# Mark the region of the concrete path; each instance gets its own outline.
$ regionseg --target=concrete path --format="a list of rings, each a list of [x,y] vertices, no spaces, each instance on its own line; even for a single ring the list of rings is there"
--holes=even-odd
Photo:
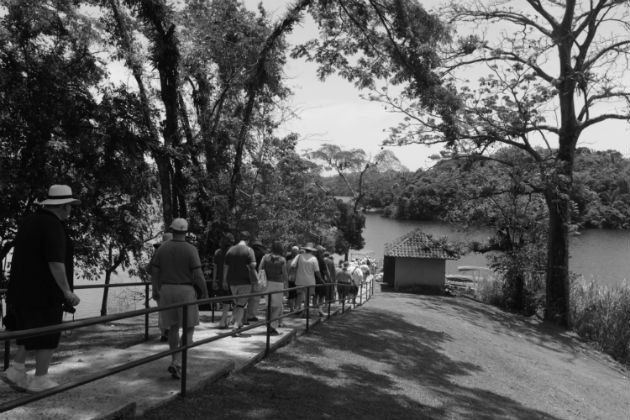
[[[137,367],[22,406],[0,414],[1,420],[96,420],[133,418],[149,409],[163,404],[178,397],[181,387],[180,381],[173,379],[167,371],[171,359],[167,357]],[[228,336],[189,350],[188,363],[187,392],[191,392],[232,372],[237,371],[256,362],[264,357],[266,348],[266,326],[263,324],[245,332],[241,337]],[[65,359],[60,363],[51,365],[49,372],[51,378],[62,384],[74,381],[104,370],[167,350],[168,345],[154,339],[125,349],[99,348]],[[281,336],[270,336],[271,351],[290,342],[295,336],[305,334],[306,319],[291,316],[284,319],[284,328],[279,328]],[[218,323],[201,323],[195,330],[194,342],[229,332],[218,328]],[[0,404],[30,395],[18,391],[9,386],[4,379],[0,383]],[[310,328],[327,319],[320,318],[311,310]],[[330,316],[338,316],[341,312],[341,307],[334,307]],[[345,310],[352,310],[347,304]]]

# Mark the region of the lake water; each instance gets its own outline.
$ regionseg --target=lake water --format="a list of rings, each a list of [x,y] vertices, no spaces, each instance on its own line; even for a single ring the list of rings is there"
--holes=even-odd
[[[615,285],[630,281],[630,231],[610,230],[593,230],[582,231],[580,235],[570,237],[570,270],[582,276],[587,280],[593,280],[606,285]],[[469,241],[473,240],[484,241],[493,233],[487,229],[477,229],[462,231],[451,225],[435,222],[402,221],[385,218],[375,213],[366,214],[366,228],[364,232],[366,243],[364,250],[359,252],[374,253],[375,258],[382,258],[385,244],[417,228],[421,228],[426,233],[431,234],[437,237],[446,236],[452,241]],[[485,255],[472,253],[456,261],[446,261],[446,272],[450,274],[456,273],[458,266],[466,265],[487,266]]]
[[[571,237],[570,244],[571,250],[570,270],[581,275],[587,280],[593,280],[601,284],[615,285],[630,281],[630,231],[604,230],[585,230],[581,235]],[[462,231],[453,226],[444,223],[432,222],[402,221],[385,218],[376,213],[366,214],[366,228],[363,234],[367,245],[358,253],[368,253],[379,259],[383,258],[384,245],[417,228],[436,237],[447,236],[450,241],[469,241],[473,240],[484,241],[492,234],[489,229],[477,229]],[[115,288],[110,291],[109,312],[114,313],[129,309],[140,309],[144,307],[143,295],[144,288],[134,288],[135,293],[131,293],[122,288]],[[77,309],[76,317],[80,318],[99,315],[102,296],[102,291],[98,289],[76,291],[82,300]],[[471,253],[456,261],[448,260],[446,264],[446,272],[450,274],[457,272],[457,267],[464,265],[487,266],[484,255]],[[130,279],[122,272],[112,281],[117,282],[137,282],[137,279]],[[78,280],[76,284],[95,284]]]

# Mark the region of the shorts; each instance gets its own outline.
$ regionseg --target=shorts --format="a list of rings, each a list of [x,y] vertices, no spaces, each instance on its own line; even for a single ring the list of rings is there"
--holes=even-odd
[[[63,314],[61,303],[52,303],[49,307],[27,308],[15,308],[16,322],[17,330],[22,330],[57,325],[62,324]],[[54,349],[58,347],[60,339],[61,332],[57,332],[49,334],[37,336],[30,338],[24,338],[16,340],[17,345],[24,345],[26,350],[33,350]]]
[[[297,291],[295,290],[290,290],[288,293],[288,299],[296,299],[297,297]],[[296,287],[295,281],[289,281],[288,284],[288,288],[292,288]]]
[[[252,293],[252,284],[246,284],[244,285],[240,285],[230,286],[231,291],[234,296],[240,295],[244,295]],[[234,298],[234,305],[242,307],[246,307],[249,298]]]
[[[163,284],[160,290],[160,302],[159,306],[168,306],[174,304],[180,304],[188,302],[195,302],[197,299],[195,289],[190,285]],[[182,327],[183,321],[183,312],[181,307],[160,311],[160,323],[161,327],[166,329]],[[187,305],[187,323],[188,327],[199,325],[199,312],[197,304]]]

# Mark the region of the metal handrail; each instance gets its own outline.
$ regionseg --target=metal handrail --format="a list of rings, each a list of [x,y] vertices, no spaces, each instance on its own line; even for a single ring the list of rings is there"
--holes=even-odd
[[[130,362],[125,363],[78,380],[72,381],[41,392],[16,399],[0,405],[0,413],[5,412],[12,409],[115,374],[127,370],[146,364],[178,352],[182,352],[182,370],[180,396],[186,397],[187,359],[187,350],[199,346],[233,335],[234,330],[188,344],[185,332],[180,346],[173,350],[168,350]],[[12,339],[17,339],[82,328],[102,323],[139,316],[170,309],[182,308],[183,313],[182,332],[188,328],[188,320],[186,307],[190,305],[207,304],[233,300],[235,295],[227,296],[208,298],[182,304],[174,304],[152,308],[148,308],[104,316],[88,318],[76,321],[70,321],[57,325],[26,330],[7,332],[0,332],[0,339],[7,343]],[[271,322],[278,320],[298,312],[296,311],[271,319],[270,312],[270,295],[295,290],[306,289],[306,299],[305,303],[306,317],[306,333],[309,329],[309,314],[310,288],[325,287],[350,287],[350,284],[327,283],[310,286],[300,286],[284,289],[280,291],[260,292],[238,295],[239,298],[243,298],[268,296],[267,316],[265,321],[238,328],[236,332],[246,331],[257,327],[263,324],[267,324],[265,356],[270,352],[270,340]],[[366,298],[367,302],[373,295],[373,277],[371,291]],[[342,315],[345,311],[345,298],[342,302]],[[330,317],[331,300],[328,304],[328,317]],[[361,295],[359,307],[363,303]]]

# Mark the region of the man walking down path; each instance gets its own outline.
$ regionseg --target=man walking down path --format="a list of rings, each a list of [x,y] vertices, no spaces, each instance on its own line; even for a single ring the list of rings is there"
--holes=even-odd
[[[157,250],[153,259],[152,281],[153,285],[153,298],[159,302],[159,306],[167,306],[175,304],[181,304],[207,298],[208,294],[206,283],[202,271],[202,266],[197,249],[185,239],[188,228],[187,220],[180,218],[175,218],[170,226],[173,236],[172,240],[163,243]],[[171,350],[178,348],[181,340],[179,331],[183,326],[183,312],[182,307],[160,311],[159,315],[162,326],[168,330],[168,343]],[[187,311],[187,329],[181,333],[186,334],[187,342],[192,343],[195,325],[199,325],[199,315],[198,304],[186,305]],[[181,378],[181,352],[171,354],[171,363],[167,370],[173,378],[177,379]],[[201,292],[198,297],[195,288]]]
[[[236,296],[250,294],[253,282],[251,278],[255,277],[256,263],[255,255],[253,249],[248,246],[250,238],[249,232],[244,231],[240,233],[239,242],[228,250],[225,256],[223,274],[223,287],[230,287],[232,295]],[[243,326],[243,318],[247,304],[248,298],[243,298],[237,297],[234,302],[235,306],[232,315],[232,322],[235,330]],[[235,331],[234,335],[239,335]]]
[[[14,319],[14,325],[8,325],[9,330],[21,330],[56,325],[62,322],[64,305],[76,306],[80,300],[71,290],[73,274],[73,244],[66,231],[63,223],[70,217],[72,206],[80,204],[80,200],[73,198],[71,188],[66,185],[53,185],[49,188],[47,200],[37,203],[43,206],[34,214],[28,217],[20,224],[15,240],[7,296],[8,320]],[[17,340],[18,349],[12,363],[5,373],[7,379],[18,389],[37,392],[59,385],[47,376],[54,350],[58,347],[61,333],[54,333]],[[29,350],[35,350],[35,377],[30,377],[26,374],[25,365],[26,355]]]

